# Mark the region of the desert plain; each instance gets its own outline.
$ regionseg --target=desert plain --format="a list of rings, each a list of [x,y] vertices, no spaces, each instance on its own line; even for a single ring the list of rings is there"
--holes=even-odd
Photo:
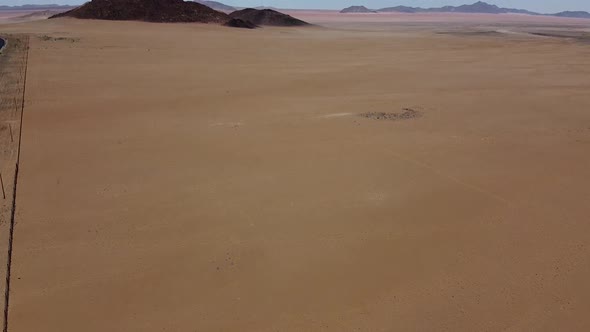
[[[590,21],[513,15],[405,15],[401,14],[349,15],[311,11],[290,13],[317,25],[312,27],[242,30],[203,24],[168,24],[57,19],[0,25],[0,35],[30,36],[14,230],[8,328],[9,332],[50,331],[585,331],[590,330],[590,130]],[[3,154],[2,174],[13,172],[12,155]],[[2,214],[2,252],[5,259],[6,216]],[[410,109],[416,116],[394,117]],[[3,145],[11,139],[1,130]]]

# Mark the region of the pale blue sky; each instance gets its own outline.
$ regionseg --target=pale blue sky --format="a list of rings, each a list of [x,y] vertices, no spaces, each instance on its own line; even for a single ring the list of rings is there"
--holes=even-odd
[[[422,7],[437,7],[447,5],[457,5],[474,2],[477,0],[221,0],[221,2],[231,5],[244,7],[249,6],[258,6],[262,5],[283,8],[310,8],[340,9],[352,5],[364,5],[371,8],[379,8],[400,5],[404,5]],[[506,7],[524,9],[545,13],[550,13],[568,10],[579,10],[590,11],[590,0],[489,0],[486,2],[495,4],[499,6]],[[82,4],[85,0],[0,0],[0,5],[19,5],[31,3],[42,4],[56,3],[63,4]]]

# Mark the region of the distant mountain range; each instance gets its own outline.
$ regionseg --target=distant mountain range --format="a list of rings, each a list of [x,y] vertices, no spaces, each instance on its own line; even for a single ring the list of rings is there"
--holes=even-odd
[[[558,13],[552,15],[555,16],[564,17],[579,18],[590,18],[590,13],[583,11],[566,11]]]
[[[373,13],[377,12],[375,10],[371,10],[367,8],[364,6],[350,6],[352,7],[348,7],[342,10],[341,13]]]
[[[12,6],[0,5],[0,11],[15,10],[27,11],[32,10],[67,10],[75,8],[76,6],[63,5],[53,4],[38,5],[32,4],[26,4],[28,5]]]
[[[590,18],[590,13],[583,11],[568,11],[552,14],[542,14],[522,9],[503,8],[481,1],[475,3],[457,6],[448,6],[433,8],[425,8],[405,6],[388,7],[376,10],[369,9],[363,6],[353,6],[343,9],[340,13],[360,13],[383,12],[418,13],[475,13],[498,14],[517,14],[540,15],[577,18]]]
[[[236,8],[216,1],[198,0],[192,0],[194,1],[207,6],[213,9],[220,11],[228,12],[232,12],[236,10]]]

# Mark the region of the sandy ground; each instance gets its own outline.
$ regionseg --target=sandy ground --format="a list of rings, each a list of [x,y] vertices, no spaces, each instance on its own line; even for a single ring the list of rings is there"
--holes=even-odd
[[[22,16],[28,15],[34,13],[34,11],[23,11],[11,10],[9,11],[0,11],[0,24],[6,24],[15,23],[15,20]]]
[[[60,40],[32,37],[19,183],[9,327],[11,332],[46,331],[584,331],[590,330],[590,237],[590,93],[590,45],[571,40],[508,34],[439,34],[440,26],[379,23],[336,23],[323,28],[238,30],[205,25],[55,20],[0,27],[0,33],[11,31],[66,38]],[[401,112],[404,107],[420,111],[421,117],[398,121],[366,119],[357,114],[375,112]]]
[[[58,8],[50,8],[39,10],[0,10],[0,24],[9,24],[22,23],[34,21],[39,20],[43,20],[65,10]]]

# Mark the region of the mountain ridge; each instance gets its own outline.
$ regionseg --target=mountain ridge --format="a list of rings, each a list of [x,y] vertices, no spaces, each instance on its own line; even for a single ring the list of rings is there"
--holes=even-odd
[[[72,9],[78,7],[78,6],[67,5],[49,4],[27,4],[23,5],[18,5],[14,6],[0,5],[0,11],[20,10],[24,11],[27,10],[45,10],[60,9],[67,10]]]
[[[351,6],[341,10],[340,13],[376,13],[376,11],[375,10],[371,10],[364,6]]]
[[[223,3],[215,1],[205,0],[193,0],[193,1],[207,6],[213,9],[220,11],[228,12],[232,12],[237,10],[235,7],[227,5]]]
[[[344,9],[340,12],[353,12],[344,10],[361,7],[368,10],[364,12],[389,12],[412,13],[470,13],[493,14],[521,14],[543,16],[550,16],[576,18],[590,18],[590,13],[583,11],[566,11],[550,14],[544,14],[522,9],[508,8],[500,7],[496,5],[490,4],[483,1],[479,1],[472,4],[467,4],[456,6],[449,6],[425,8],[400,5],[392,7],[387,7],[375,10],[369,9],[363,6],[352,6]]]

